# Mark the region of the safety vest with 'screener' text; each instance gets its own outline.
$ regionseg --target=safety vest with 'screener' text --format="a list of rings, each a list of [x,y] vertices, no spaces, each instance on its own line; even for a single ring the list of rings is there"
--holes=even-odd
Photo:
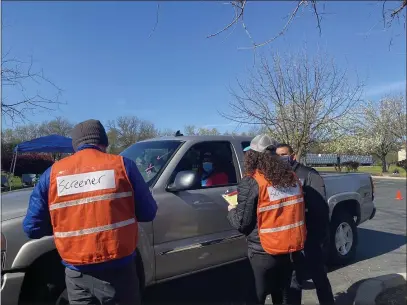
[[[259,192],[257,212],[258,230],[261,244],[265,252],[274,255],[285,254],[303,250],[306,237],[305,216],[305,208],[302,188],[299,179],[296,187],[282,188],[276,188],[260,173],[256,171],[253,177],[257,182],[259,187]]]
[[[73,265],[83,265],[106,262],[115,259],[119,259],[133,254],[136,248],[138,235],[138,226],[135,214],[134,190],[129,179],[121,156],[107,154],[95,149],[85,149],[55,163],[51,168],[49,195],[49,208],[56,247],[62,259],[67,263]]]

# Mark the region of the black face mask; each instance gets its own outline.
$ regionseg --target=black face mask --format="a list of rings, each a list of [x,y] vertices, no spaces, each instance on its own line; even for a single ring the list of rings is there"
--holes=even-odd
[[[290,165],[291,165],[291,157],[289,156],[279,156],[279,159],[284,162]]]
[[[286,163],[290,165],[291,166],[292,166],[296,163],[296,159],[295,161],[292,156],[287,156],[287,155],[285,156],[280,156],[280,160],[281,160]]]

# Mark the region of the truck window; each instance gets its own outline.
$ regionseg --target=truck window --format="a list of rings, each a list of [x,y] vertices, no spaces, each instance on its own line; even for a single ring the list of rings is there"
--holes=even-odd
[[[234,163],[233,154],[230,142],[202,142],[191,147],[178,164],[171,177],[169,183],[173,182],[178,172],[188,170],[196,171],[200,175],[201,183],[202,188],[209,187],[233,185],[237,183],[237,178],[236,169]]]
[[[134,144],[128,148],[123,151],[120,155],[134,161],[136,165],[144,179],[147,184],[151,185],[155,178],[159,176],[164,168],[172,157],[175,151],[179,148],[182,143],[181,141],[173,141],[167,140],[165,141],[151,141],[141,142]]]

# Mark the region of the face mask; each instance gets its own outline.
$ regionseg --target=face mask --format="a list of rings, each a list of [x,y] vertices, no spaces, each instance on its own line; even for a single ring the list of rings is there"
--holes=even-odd
[[[279,159],[284,162],[291,165],[291,157],[289,156],[280,156]]]
[[[204,162],[203,164],[203,168],[205,171],[205,172],[209,173],[211,172],[213,168],[213,164],[210,162]]]

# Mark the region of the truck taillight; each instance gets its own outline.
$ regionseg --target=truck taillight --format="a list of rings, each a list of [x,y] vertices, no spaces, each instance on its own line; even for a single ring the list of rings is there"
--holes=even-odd
[[[4,270],[5,265],[6,253],[6,248],[7,246],[6,239],[3,233],[1,233],[1,259],[1,270]]]

